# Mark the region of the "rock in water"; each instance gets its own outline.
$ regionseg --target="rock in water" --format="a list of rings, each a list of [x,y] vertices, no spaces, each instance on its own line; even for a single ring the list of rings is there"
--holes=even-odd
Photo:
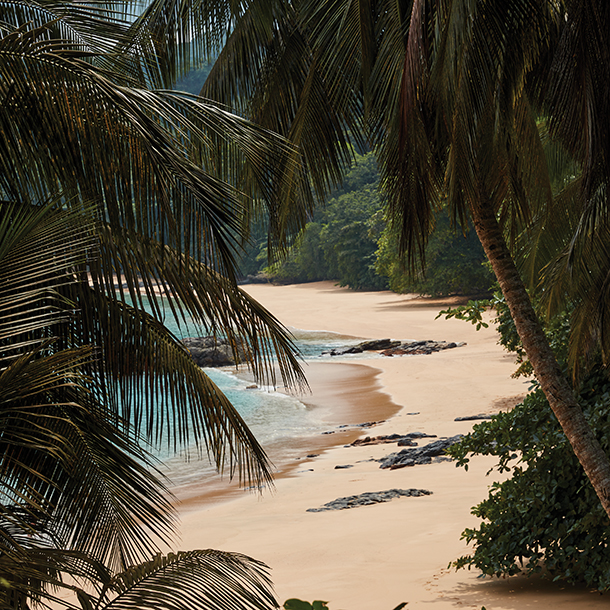
[[[203,367],[214,367],[233,366],[247,361],[246,353],[242,346],[236,346],[235,351],[227,339],[210,336],[204,337],[193,337],[182,339],[183,344],[189,352],[198,366]]]

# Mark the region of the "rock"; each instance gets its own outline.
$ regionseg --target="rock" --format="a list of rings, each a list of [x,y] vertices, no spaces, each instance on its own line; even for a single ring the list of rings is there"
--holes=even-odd
[[[398,340],[384,339],[372,340],[362,342],[356,345],[342,348],[335,348],[329,351],[322,352],[322,355],[339,356],[349,354],[357,354],[366,351],[380,351],[381,355],[385,356],[408,355],[426,355],[446,349],[451,349],[465,345],[467,344],[463,342],[459,343],[442,341],[424,340],[403,342]]]
[[[410,488],[412,489],[394,489],[378,492],[368,492],[358,495],[339,498],[331,502],[325,504],[319,508],[313,508],[307,509],[307,512],[321,512],[333,510],[341,510],[380,503],[387,502],[395,498],[402,497],[419,497],[432,494],[432,492],[427,490]]]
[[[365,341],[359,344],[359,347],[364,351],[374,351],[392,348],[392,347],[396,347],[401,344],[401,341],[388,339],[382,339],[378,340]]]
[[[189,352],[198,366],[203,367],[213,367],[232,366],[247,361],[246,354],[242,346],[235,346],[235,351],[227,339],[211,336],[204,337],[193,337],[182,339],[183,344]]]
[[[337,465],[336,464],[335,469],[348,469],[353,467],[353,465],[352,464],[349,464],[345,465]]]
[[[376,461],[381,463],[380,469],[395,469],[422,464],[428,464],[432,462],[432,458],[442,456],[447,448],[459,441],[463,435],[458,435],[444,439],[440,439],[422,447],[410,448],[389,455]]]
[[[370,437],[368,436],[362,439],[358,439],[351,443],[351,446],[377,445],[379,444],[396,443],[400,446],[417,446],[412,439],[419,438],[436,438],[436,435],[430,435],[420,432],[414,432],[403,435],[395,434],[382,436]]]
[[[482,414],[478,414],[480,415],[476,415],[460,417],[455,418],[454,421],[462,421],[483,420],[487,420],[492,419],[492,415]]]
[[[322,355],[339,356],[349,354],[353,354],[362,353],[363,350],[356,345],[351,347],[343,348],[334,348],[331,350],[322,352]]]
[[[365,428],[372,427],[379,424],[383,423],[387,420],[378,420],[380,421],[367,422],[356,424],[355,428],[356,427],[361,427]]]
[[[323,355],[338,356],[348,354],[357,354],[366,351],[377,351],[399,346],[402,341],[387,339],[381,339],[377,340],[373,340],[365,341],[353,346],[342,348],[336,348],[322,353]]]
[[[451,349],[465,345],[465,343],[458,343],[452,342],[448,343],[444,341],[423,340],[425,341],[412,341],[402,343],[398,346],[386,349],[380,353],[384,356],[413,355],[428,355],[446,349]]]

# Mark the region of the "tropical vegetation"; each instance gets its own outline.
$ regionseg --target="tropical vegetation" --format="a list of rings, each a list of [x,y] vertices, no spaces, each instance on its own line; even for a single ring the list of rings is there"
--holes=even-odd
[[[335,280],[339,285],[358,290],[379,290],[387,288],[387,281],[377,274],[375,268],[377,241],[383,227],[382,204],[378,189],[378,173],[374,156],[371,152],[364,155],[356,155],[353,167],[346,173],[342,186],[333,190],[328,200],[318,206],[301,234],[285,258],[273,265],[262,270],[276,282],[303,282],[325,280]]]
[[[474,231],[469,230],[466,235],[454,228],[446,208],[439,211],[425,253],[425,262],[415,275],[410,273],[404,256],[400,256],[398,246],[398,232],[389,226],[384,216],[384,203],[379,183],[379,172],[374,154],[370,152],[361,155],[356,152],[352,167],[346,170],[341,186],[332,191],[326,200],[317,206],[303,231],[291,246],[286,256],[272,265],[268,265],[266,237],[264,226],[256,233],[254,242],[240,262],[242,276],[258,279],[262,277],[276,283],[295,283],[328,280],[355,290],[377,290],[388,289],[400,293],[414,293],[438,296],[458,294],[465,295],[488,295],[494,276],[484,262],[486,258]]]
[[[164,314],[187,312],[212,334],[225,334],[235,346],[243,345],[255,374],[273,380],[272,353],[288,383],[303,381],[288,337],[272,317],[236,287],[236,261],[254,226],[266,225],[266,247],[272,262],[285,251],[318,205],[338,187],[357,150],[372,147],[378,163],[390,230],[413,272],[426,262],[426,249],[437,212],[445,206],[451,222],[476,233],[497,278],[528,361],[552,410],[605,510],[610,515],[610,463],[581,406],[542,329],[522,277],[535,287],[542,282],[544,302],[552,311],[571,306],[570,364],[573,375],[584,379],[598,352],[606,364],[610,343],[608,305],[608,194],[610,123],[608,119],[610,6],[603,0],[407,0],[319,1],[255,0],[246,3],[174,4],[153,0],[147,6],[8,2],[0,6],[0,180],[3,299],[0,365],[3,405],[2,595],[8,607],[26,607],[31,597],[52,595],[50,585],[73,588],[61,575],[88,580],[101,595],[111,575],[124,582],[147,571],[156,543],[171,534],[170,508],[141,443],[164,441],[173,446],[194,441],[220,466],[260,483],[269,478],[265,455],[236,413],[162,324]],[[172,89],[179,77],[219,52],[199,98]],[[244,560],[248,598],[253,605],[269,603],[261,571]],[[73,586],[84,608],[94,603],[84,588]],[[136,505],[147,511],[146,523],[133,519]],[[226,558],[214,555],[211,563],[219,567]],[[95,534],[98,521],[110,535]],[[184,587],[180,602],[192,603]],[[230,106],[250,121],[225,110]]]
[[[608,553],[609,523],[593,489],[589,484],[539,385],[535,381],[522,403],[479,424],[447,452],[466,470],[473,455],[492,455],[498,458],[496,471],[510,473],[509,477],[491,485],[488,497],[471,510],[481,521],[478,527],[464,529],[462,537],[474,547],[472,553],[455,560],[456,568],[473,567],[490,576],[506,576],[525,573],[587,586],[603,591],[610,589],[610,557]],[[610,380],[599,358],[576,387],[579,401],[591,426],[605,451],[610,451]],[[521,345],[508,309],[500,296],[493,300],[502,346],[517,355],[519,366],[515,376],[531,375],[531,368]],[[552,317],[545,325],[545,331],[561,366],[566,366],[569,350],[570,312],[565,311]],[[479,324],[483,301],[444,313]]]
[[[251,218],[264,212],[270,223],[269,248],[281,251],[306,214],[300,202],[309,198],[294,146],[213,103],[170,89],[177,77],[191,66],[177,49],[193,14],[170,15],[161,2],[145,6],[7,1],[0,8],[0,370],[0,607],[27,608],[36,603],[83,607],[159,607],[170,600],[175,608],[274,608],[266,567],[245,556],[211,551],[191,551],[159,556],[159,547],[171,545],[176,521],[172,498],[150,451],[161,443],[209,457],[219,470],[257,487],[271,480],[268,458],[233,406],[195,363],[177,338],[163,324],[166,315],[194,318],[203,334],[226,336],[238,354],[242,348],[256,377],[274,384],[277,366],[288,385],[304,382],[290,338],[274,318],[236,286],[236,261],[248,236]]]

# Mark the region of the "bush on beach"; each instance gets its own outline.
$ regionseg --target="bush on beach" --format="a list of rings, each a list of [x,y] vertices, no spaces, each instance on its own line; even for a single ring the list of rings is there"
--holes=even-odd
[[[468,467],[469,455],[496,455],[499,459],[498,472],[511,471],[511,477],[502,483],[493,483],[488,498],[473,508],[472,513],[482,519],[481,526],[464,530],[462,537],[475,546],[473,554],[459,558],[453,565],[458,568],[475,567],[485,574],[501,576],[518,574],[524,570],[528,575],[539,573],[546,577],[575,584],[582,583],[603,591],[610,589],[610,525],[593,489],[580,468],[577,460],[541,390],[536,388],[512,411],[495,415],[492,420],[474,426],[473,431],[447,451],[461,466]],[[610,384],[605,373],[597,369],[584,383],[579,397],[585,413],[605,451],[610,450]]]
[[[488,497],[472,509],[473,514],[482,519],[478,528],[466,528],[461,537],[474,545],[474,551],[452,563],[455,568],[473,567],[490,576],[509,576],[524,572],[574,584],[584,584],[602,591],[610,590],[610,525],[596,495],[538,384],[534,382],[530,392],[521,403],[508,412],[499,413],[490,420],[474,426],[473,431],[446,451],[466,470],[472,455],[493,455],[498,457],[497,472],[511,472],[510,479],[492,484]],[[610,382],[607,371],[599,359],[577,386],[578,400],[604,451],[610,452]],[[520,344],[508,309],[502,299],[495,299],[500,344],[517,355],[519,367],[514,376],[531,375],[531,369]],[[560,362],[566,362],[568,349],[569,311],[564,311],[547,321],[546,332]],[[480,318],[480,301],[479,308],[467,307],[442,313],[476,323]]]

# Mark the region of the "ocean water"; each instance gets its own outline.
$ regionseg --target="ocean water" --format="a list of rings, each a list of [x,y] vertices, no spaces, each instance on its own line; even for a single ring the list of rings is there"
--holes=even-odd
[[[305,405],[298,395],[287,394],[272,387],[253,387],[253,382],[239,376],[233,368],[218,369],[205,367],[205,372],[231,401],[265,450],[272,454],[278,454],[278,448],[289,446],[294,439],[318,435],[328,430],[328,426],[316,414],[316,409]],[[197,459],[197,449],[188,446],[177,455],[163,447],[154,453],[163,463],[161,470],[169,477],[173,488],[187,488],[212,478],[215,471],[205,457]],[[322,352],[359,343],[362,339],[342,335],[326,330],[307,330],[288,328],[303,360],[336,360]],[[163,323],[179,338],[205,335],[205,331],[191,320],[176,322],[168,309],[168,314]],[[344,356],[340,359],[356,360],[364,356],[356,354]],[[364,357],[371,358],[370,353]]]

